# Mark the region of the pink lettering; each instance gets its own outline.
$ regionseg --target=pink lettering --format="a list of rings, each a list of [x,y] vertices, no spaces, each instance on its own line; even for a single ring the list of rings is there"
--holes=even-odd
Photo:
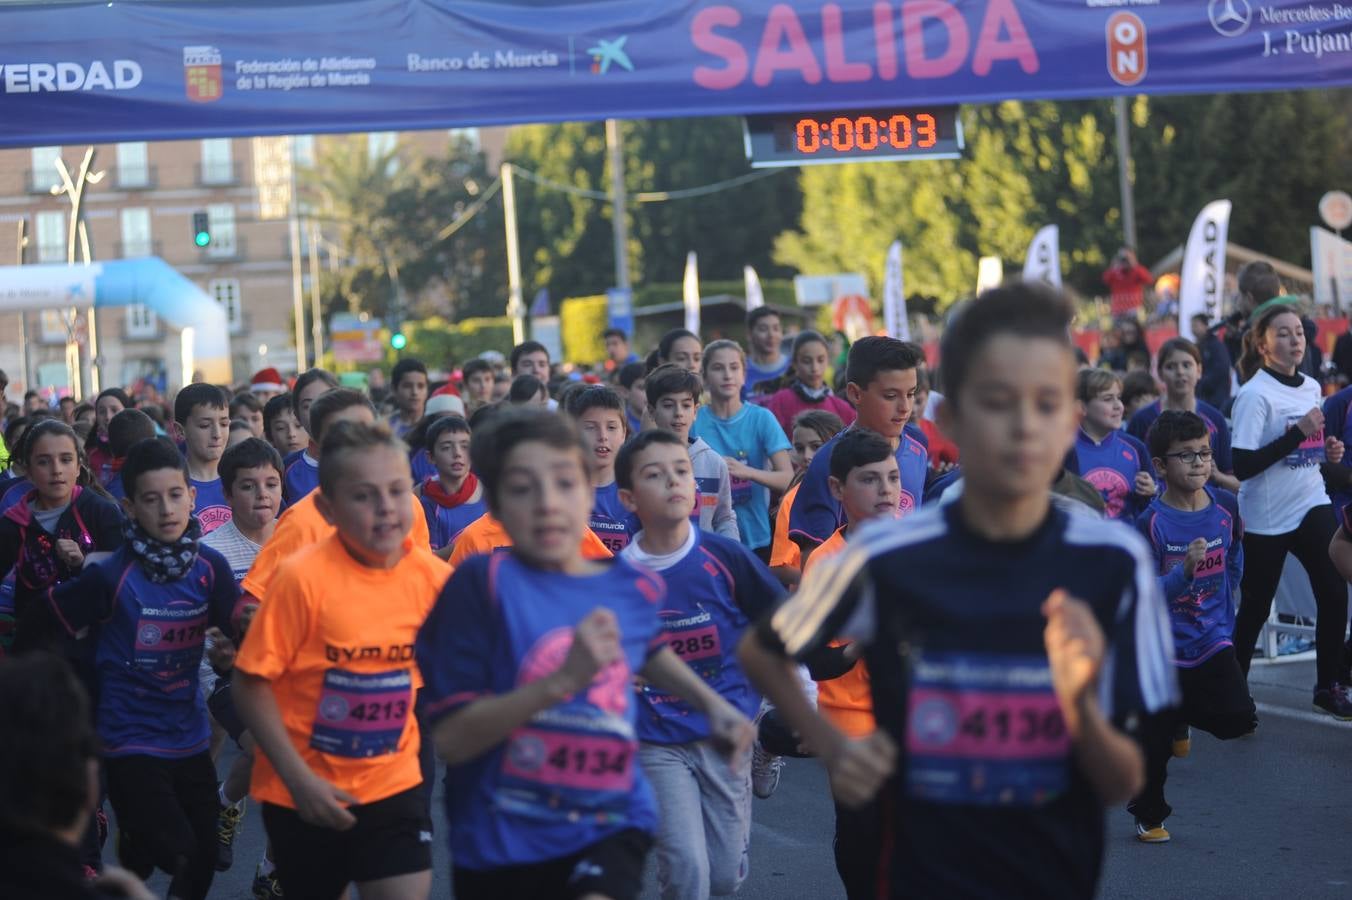
[[[822,80],[822,72],[794,9],[783,3],[774,5],[769,11],[753,74],[753,82],[760,87],[769,86],[776,71],[798,71],[806,83],[815,85]],[[787,50],[780,47],[786,40],[788,44]]]
[[[1025,27],[1012,0],[989,0],[973,61],[973,71],[977,76],[988,76],[995,60],[1017,60],[1024,74],[1033,74],[1039,70],[1039,60]],[[1007,39],[1001,39],[1002,32],[1008,35]]]
[[[830,2],[822,7],[822,29],[827,78],[830,82],[837,83],[868,81],[872,76],[872,67],[866,62],[850,62],[846,59],[844,31],[840,6]]]
[[[873,7],[874,19],[874,31],[878,74],[881,79],[890,81],[896,79],[898,72],[898,65],[896,49],[896,39],[890,3],[884,2],[876,2]]]
[[[948,77],[959,69],[968,52],[970,41],[969,27],[956,8],[945,0],[909,0],[902,5],[902,27],[908,76],[918,79],[932,79]],[[927,58],[924,33],[927,20],[934,20],[946,33],[946,48],[941,56]]]
[[[713,6],[702,10],[696,15],[692,24],[692,41],[698,49],[723,60],[724,67],[696,66],[693,75],[695,83],[702,87],[713,90],[723,90],[735,87],[745,79],[749,66],[747,55],[741,44],[734,39],[717,33],[715,29],[736,27],[741,21],[741,13],[734,8],[726,6]]]

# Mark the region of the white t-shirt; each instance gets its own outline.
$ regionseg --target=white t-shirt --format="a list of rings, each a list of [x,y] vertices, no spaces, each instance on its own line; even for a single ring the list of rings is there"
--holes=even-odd
[[[221,553],[230,565],[237,584],[243,580],[262,547],[243,535],[232,520],[202,538],[202,542]]]
[[[1267,535],[1294,532],[1311,508],[1330,503],[1319,468],[1325,458],[1324,431],[1320,431],[1303,440],[1299,448],[1258,475],[1240,483],[1239,506],[1246,531]],[[1287,387],[1262,369],[1237,392],[1232,411],[1232,445],[1234,449],[1257,450],[1277,440],[1321,401],[1319,385],[1307,375],[1299,387]]]

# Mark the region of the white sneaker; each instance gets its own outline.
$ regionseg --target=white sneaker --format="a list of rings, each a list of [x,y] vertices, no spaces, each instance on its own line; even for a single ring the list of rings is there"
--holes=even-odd
[[[784,757],[771,754],[764,750],[759,741],[753,745],[752,764],[752,789],[755,796],[762,799],[770,798],[777,788],[784,763]]]

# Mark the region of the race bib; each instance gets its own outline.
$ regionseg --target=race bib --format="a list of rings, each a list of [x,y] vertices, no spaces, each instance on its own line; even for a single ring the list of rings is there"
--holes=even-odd
[[[207,621],[206,606],[191,610],[185,610],[183,615],[177,615],[175,610],[142,609],[136,627],[133,663],[136,667],[158,673],[170,674],[197,668],[202,657]]]
[[[1068,788],[1070,743],[1045,657],[986,654],[928,654],[916,662],[908,701],[906,786],[910,796],[923,801],[955,805],[1039,807],[1060,795]]]
[[[412,675],[407,669],[371,674],[358,673],[332,668],[326,670],[310,741],[310,748],[329,754],[351,758],[366,758],[395,752],[405,728],[412,701]]]
[[[731,478],[730,481],[732,502],[734,506],[746,504],[750,502],[752,498],[752,490],[753,482],[747,479],[735,478]]]
[[[1326,457],[1324,443],[1326,434],[1322,428],[1316,432],[1304,438],[1296,450],[1286,456],[1285,461],[1288,467],[1297,468],[1316,466],[1325,461]],[[1289,425],[1294,425],[1299,421],[1299,417],[1291,417]]]
[[[536,728],[523,728],[514,733],[507,746],[503,761],[503,774],[511,779],[537,786],[561,787],[596,792],[628,792],[633,784],[634,743],[615,736],[600,734],[587,734]]]

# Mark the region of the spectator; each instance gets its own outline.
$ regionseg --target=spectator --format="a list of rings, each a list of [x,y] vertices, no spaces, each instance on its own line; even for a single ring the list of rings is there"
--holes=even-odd
[[[638,356],[631,351],[628,336],[621,328],[610,328],[603,333],[603,337],[607,356],[607,368],[613,370],[617,369],[629,363],[638,361]]]
[[[1114,318],[1133,315],[1143,306],[1144,288],[1153,282],[1153,277],[1148,269],[1140,264],[1133,249],[1129,247],[1122,247],[1114,258],[1112,264],[1102,275],[1103,282],[1111,291],[1111,312]]]

